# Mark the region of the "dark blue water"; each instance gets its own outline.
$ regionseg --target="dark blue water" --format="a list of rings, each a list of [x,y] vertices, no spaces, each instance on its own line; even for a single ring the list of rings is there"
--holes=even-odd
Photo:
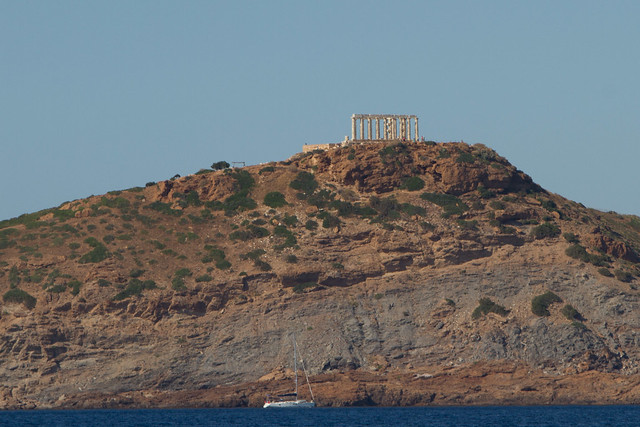
[[[533,426],[610,426],[623,427],[640,425],[640,406],[547,406],[543,407],[459,407],[435,408],[431,407],[411,408],[326,408],[304,409],[229,409],[139,410],[9,411],[0,412],[0,426],[97,426],[110,425],[122,427],[137,426],[352,426]]]

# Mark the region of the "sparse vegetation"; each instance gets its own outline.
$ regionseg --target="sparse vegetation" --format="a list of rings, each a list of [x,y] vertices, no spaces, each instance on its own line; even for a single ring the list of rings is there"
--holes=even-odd
[[[128,283],[125,289],[120,292],[113,297],[113,300],[117,301],[125,299],[134,296],[140,295],[143,290],[150,289],[154,289],[157,287],[155,281],[151,280],[142,281],[136,278],[132,278]]]
[[[562,299],[553,292],[549,291],[545,293],[537,296],[532,299],[531,307],[533,314],[543,317],[550,316],[548,308],[551,304],[556,303],[562,302]]]
[[[31,296],[30,294],[25,291],[20,289],[15,288],[11,289],[4,294],[3,297],[4,302],[9,303],[14,303],[23,304],[27,308],[32,310],[35,306],[37,301],[35,297]]]
[[[633,280],[633,276],[632,274],[628,272],[623,270],[618,269],[614,271],[615,278],[620,281],[623,282],[628,283],[632,281]]]
[[[470,208],[457,197],[453,195],[441,193],[430,193],[426,192],[421,195],[421,198],[442,207],[444,211],[442,215],[444,218],[448,218],[454,215],[461,215]]]
[[[100,262],[107,258],[110,255],[105,246],[96,239],[92,237],[88,237],[90,238],[85,239],[85,244],[86,243],[93,248],[91,251],[80,257],[78,261],[81,263],[95,263]]]
[[[614,276],[609,269],[605,267],[602,267],[598,269],[598,273],[606,277],[612,277]]]
[[[572,321],[576,320],[579,321],[584,320],[582,316],[572,305],[568,304],[561,309],[561,313],[569,320]]]
[[[576,244],[579,243],[579,238],[575,234],[570,232],[565,232],[567,233],[563,233],[563,236],[566,241],[570,243]]]
[[[421,178],[417,176],[413,176],[406,179],[400,188],[405,189],[409,191],[418,191],[424,188],[425,184],[425,183]]]
[[[531,231],[531,236],[537,239],[550,238],[554,238],[560,235],[560,228],[556,225],[549,222],[544,223],[534,227]]]
[[[313,174],[308,172],[302,171],[297,174],[295,179],[289,184],[291,188],[298,190],[305,196],[309,196],[318,188],[318,184]]]
[[[277,208],[282,207],[287,205],[284,194],[275,190],[274,192],[270,192],[265,195],[263,202],[266,206],[273,208]]]
[[[298,293],[302,293],[306,291],[308,289],[313,288],[317,286],[317,282],[303,282],[305,283],[300,283],[293,286],[293,288],[294,292]]]
[[[504,306],[494,303],[490,298],[485,297],[478,300],[479,304],[474,310],[472,314],[472,319],[477,319],[486,314],[491,313],[495,313],[502,316],[506,316],[509,312]]]
[[[602,267],[606,267],[608,265],[609,259],[606,255],[602,255],[592,254],[586,251],[584,247],[578,244],[573,244],[565,250],[566,255],[579,260],[590,263],[596,266]]]

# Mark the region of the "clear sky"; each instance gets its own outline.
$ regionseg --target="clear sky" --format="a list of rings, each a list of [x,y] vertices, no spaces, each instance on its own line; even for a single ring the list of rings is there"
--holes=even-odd
[[[0,1],[0,220],[55,206],[67,201],[196,172],[220,160],[254,164],[291,157],[306,143],[336,142],[350,134],[350,116],[354,113],[416,114],[420,119],[420,133],[428,140],[486,143],[548,190],[601,210],[640,215],[640,186],[637,181],[640,156],[640,1],[538,0],[473,1],[235,0],[229,1],[93,0]]]

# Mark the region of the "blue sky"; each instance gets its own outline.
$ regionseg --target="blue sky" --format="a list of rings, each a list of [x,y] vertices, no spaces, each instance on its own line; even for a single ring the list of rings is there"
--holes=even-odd
[[[640,215],[640,186],[636,184],[640,159],[640,2],[634,1],[330,1],[159,1],[27,1],[0,0],[0,220],[58,205],[67,201],[192,173],[219,160],[242,161],[251,164],[284,159],[300,151],[303,144],[339,141],[349,134],[351,113],[416,114],[420,119],[420,132],[426,139],[487,144],[547,189],[596,209]]]

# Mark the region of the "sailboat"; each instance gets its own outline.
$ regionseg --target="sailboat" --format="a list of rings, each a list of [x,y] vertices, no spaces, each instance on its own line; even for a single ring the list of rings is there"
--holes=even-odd
[[[297,352],[297,345],[294,334],[293,338],[294,356],[295,388],[295,392],[277,395],[277,399],[275,400],[268,395],[262,408],[310,408],[316,406],[313,394],[305,367],[303,359],[301,361],[302,368],[305,375],[306,381],[309,388],[309,392],[311,397],[311,401],[300,399],[298,393],[298,372],[297,363],[298,359]]]

